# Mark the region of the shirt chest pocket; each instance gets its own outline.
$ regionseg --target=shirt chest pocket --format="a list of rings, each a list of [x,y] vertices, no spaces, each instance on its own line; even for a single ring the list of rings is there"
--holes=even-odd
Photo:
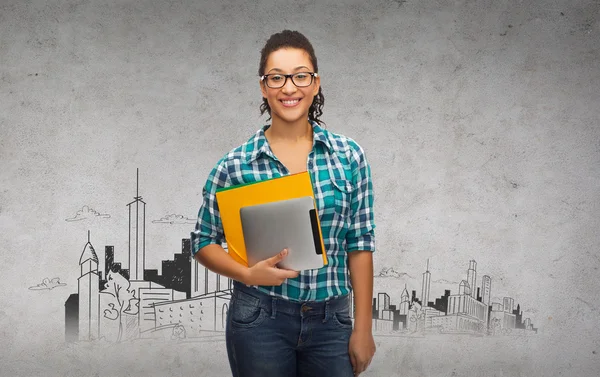
[[[327,175],[321,175],[324,180],[320,184],[320,192],[321,196],[324,200],[323,214],[325,214],[324,220],[334,221],[334,226],[342,226],[349,223],[352,211],[351,206],[355,188],[353,182],[349,163],[340,158],[336,153],[328,155],[327,160]]]
[[[336,214],[340,216],[345,220],[349,219],[351,212],[351,205],[353,190],[353,186],[351,181],[343,178],[337,178],[339,179],[332,178],[331,183],[332,181],[333,200],[333,204]]]

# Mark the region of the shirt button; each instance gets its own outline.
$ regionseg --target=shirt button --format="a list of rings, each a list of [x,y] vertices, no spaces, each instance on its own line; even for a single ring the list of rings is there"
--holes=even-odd
[[[308,166],[311,170],[313,168],[313,164],[311,160],[308,164]]]
[[[307,285],[305,285],[304,288],[305,290],[309,290],[311,288]]]

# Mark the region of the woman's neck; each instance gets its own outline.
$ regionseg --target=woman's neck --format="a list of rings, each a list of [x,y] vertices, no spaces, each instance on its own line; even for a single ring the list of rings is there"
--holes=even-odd
[[[294,143],[298,142],[307,141],[307,140],[312,142],[313,134],[312,126],[307,119],[301,119],[296,122],[292,123],[283,122],[277,119],[273,119],[271,126],[264,132],[270,142]]]

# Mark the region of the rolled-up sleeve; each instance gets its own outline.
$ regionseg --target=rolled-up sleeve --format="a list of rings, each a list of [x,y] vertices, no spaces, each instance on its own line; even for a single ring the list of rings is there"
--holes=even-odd
[[[346,236],[347,250],[348,252],[360,250],[370,251],[375,252],[375,232],[374,209],[373,205],[374,199],[373,186],[370,166],[367,160],[365,152],[362,147],[353,141],[353,160],[357,162],[356,167],[353,173],[353,182],[355,187],[352,194],[351,209],[351,222]]]
[[[215,194],[218,188],[224,187],[227,183],[227,170],[225,164],[225,160],[221,159],[217,165],[212,169],[202,190],[202,202],[198,212],[198,216],[195,228],[191,233],[191,250],[192,256],[196,255],[200,249],[209,244],[224,244],[225,238],[223,228]]]

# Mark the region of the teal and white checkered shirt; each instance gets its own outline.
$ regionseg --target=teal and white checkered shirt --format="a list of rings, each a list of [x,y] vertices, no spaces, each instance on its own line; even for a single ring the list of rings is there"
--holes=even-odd
[[[363,148],[351,138],[327,131],[311,120],[313,128],[313,148],[308,157],[307,168],[311,175],[328,263],[320,269],[301,271],[298,277],[286,280],[281,286],[254,286],[260,291],[289,300],[300,301],[314,300],[321,301],[333,296],[348,294],[351,290],[347,262],[347,253],[358,250],[375,251],[375,227],[373,211],[373,189],[370,167]],[[227,153],[210,172],[202,192],[203,198],[195,228],[191,233],[192,255],[196,254],[200,249],[209,244],[226,244],[215,193],[218,188],[233,186],[282,176],[290,174],[272,152],[263,132],[270,126],[265,125],[243,144]]]

